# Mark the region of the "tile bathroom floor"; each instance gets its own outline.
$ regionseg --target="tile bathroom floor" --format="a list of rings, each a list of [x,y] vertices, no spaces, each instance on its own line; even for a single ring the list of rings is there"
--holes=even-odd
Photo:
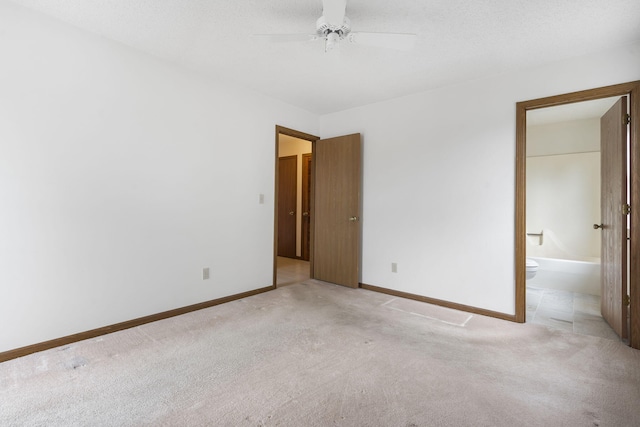
[[[544,325],[551,328],[581,334],[616,340],[621,340],[601,316],[600,307],[600,296],[527,286],[526,295],[526,322]]]

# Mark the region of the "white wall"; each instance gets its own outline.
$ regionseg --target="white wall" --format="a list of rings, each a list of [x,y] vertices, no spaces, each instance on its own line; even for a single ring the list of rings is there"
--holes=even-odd
[[[601,233],[593,229],[593,223],[600,223],[600,118],[584,119],[542,124],[533,126],[527,126],[527,163],[526,168],[527,210],[526,216],[528,232],[537,233],[543,232],[543,237],[531,236],[527,237],[527,256],[599,262],[601,246]]]
[[[277,124],[317,135],[319,117],[282,103],[224,84],[210,81],[97,36],[87,34],[4,1],[0,0],[0,278],[0,352],[151,314],[271,285],[273,251],[274,129]],[[211,267],[211,280],[201,281],[202,267]],[[259,205],[259,194],[265,194],[266,204]]]
[[[601,232],[593,229],[593,224],[601,223],[600,190],[600,152],[595,152],[532,157],[528,157],[526,165],[527,210],[526,214],[527,232],[543,234],[542,239],[536,236],[527,236],[527,256],[583,261],[600,262]]]
[[[515,313],[514,280],[515,102],[640,79],[640,43],[599,54],[574,58],[540,67],[426,92],[328,115],[321,117],[321,134],[324,138],[356,132],[363,134],[363,251],[362,282],[388,288],[510,314]],[[391,262],[398,262],[398,273],[391,273]]]
[[[297,177],[296,210],[296,254],[298,257],[302,256],[302,189],[302,182],[303,168],[302,155],[307,154],[312,152],[312,142],[282,134],[280,134],[279,141],[279,157],[297,156]]]
[[[274,124],[325,137],[361,132],[364,140],[363,282],[507,313],[514,313],[513,248],[515,102],[572,91],[640,79],[640,44],[516,73],[406,97],[320,117],[223,83],[210,81],[101,38],[90,35],[0,0],[0,288],[0,352],[154,313],[270,285],[272,278],[274,143]],[[201,281],[201,268],[212,267],[212,280]],[[391,273],[390,262],[398,262],[398,273]],[[259,193],[267,196],[265,205],[258,205]]]
[[[527,134],[526,138],[527,142],[526,153],[527,157],[586,152],[600,152],[600,122],[599,118],[590,118],[588,119],[574,120],[528,126],[526,130]]]

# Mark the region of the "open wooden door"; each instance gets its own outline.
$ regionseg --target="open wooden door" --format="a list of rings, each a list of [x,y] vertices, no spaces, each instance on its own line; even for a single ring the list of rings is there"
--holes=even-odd
[[[601,222],[602,242],[601,265],[601,312],[603,317],[621,338],[627,338],[627,307],[626,303],[627,289],[627,213],[625,209],[627,202],[627,175],[626,154],[627,136],[625,119],[627,111],[627,97],[621,97],[601,119]]]
[[[312,277],[316,279],[355,288],[359,286],[360,240],[360,199],[361,177],[361,142],[360,133],[317,141],[314,148],[314,199]]]
[[[278,178],[278,239],[277,256],[296,258],[296,226],[297,182],[297,156],[292,156],[282,157],[278,159],[278,165],[279,169]]]
[[[302,207],[301,242],[301,256],[303,260],[310,261],[310,244],[311,240],[310,235],[311,228],[310,215],[311,208],[310,204],[311,200],[311,169],[312,153],[302,154]]]

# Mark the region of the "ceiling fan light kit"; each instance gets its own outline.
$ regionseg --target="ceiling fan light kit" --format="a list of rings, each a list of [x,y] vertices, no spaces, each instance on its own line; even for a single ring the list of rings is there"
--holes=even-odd
[[[351,43],[401,50],[411,50],[415,43],[416,34],[394,33],[351,32],[351,21],[346,16],[346,0],[323,0],[323,9],[322,16],[316,20],[316,34],[284,34],[256,35],[258,37],[271,42],[290,42],[324,40],[326,53],[338,47],[341,41],[346,39]]]
[[[338,26],[329,24],[325,16],[323,15],[316,21],[317,35],[325,40],[325,53],[339,46],[339,42],[345,38],[351,32],[350,21],[346,16],[343,19],[342,24]]]

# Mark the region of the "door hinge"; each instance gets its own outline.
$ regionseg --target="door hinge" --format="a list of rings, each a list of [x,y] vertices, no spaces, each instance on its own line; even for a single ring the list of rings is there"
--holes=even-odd
[[[628,125],[626,124],[630,124],[630,114],[625,114],[625,116],[623,118],[623,124]]]
[[[629,306],[630,304],[630,297],[629,295],[625,295],[623,298],[623,303],[625,306]]]
[[[625,203],[624,205],[623,203],[622,210],[623,214],[628,215],[631,213],[631,209],[630,205]]]

